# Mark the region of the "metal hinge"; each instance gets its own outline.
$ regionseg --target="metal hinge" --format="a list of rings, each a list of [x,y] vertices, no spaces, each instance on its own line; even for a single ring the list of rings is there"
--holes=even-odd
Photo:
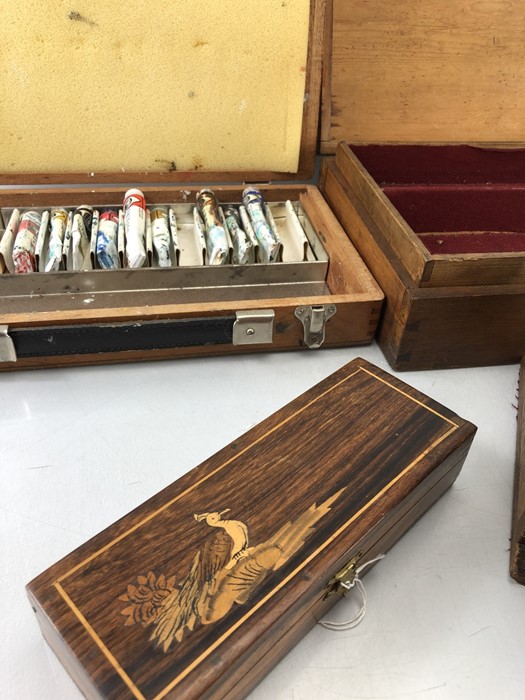
[[[8,325],[0,325],[0,362],[17,362],[17,356],[15,347],[12,339],[8,333]]]
[[[337,310],[335,305],[319,305],[315,306],[305,306],[297,308],[294,315],[302,322],[304,329],[304,341],[308,348],[315,349],[320,348],[325,339],[325,327],[328,320],[335,314]]]
[[[233,327],[233,337],[232,341],[234,345],[248,345],[271,344],[273,341],[273,332],[275,317],[275,312],[272,310],[253,310],[251,311],[242,311],[236,312],[236,320]]]
[[[344,597],[347,594],[350,586],[354,581],[357,574],[357,569],[360,561],[363,555],[361,551],[355,556],[331,578],[327,585],[327,590],[325,598],[342,593]]]

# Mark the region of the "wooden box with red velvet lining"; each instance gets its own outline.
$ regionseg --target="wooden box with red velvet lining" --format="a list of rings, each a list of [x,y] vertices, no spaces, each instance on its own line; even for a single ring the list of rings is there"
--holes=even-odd
[[[518,78],[523,72],[525,54],[519,35],[525,28],[525,18],[519,3],[510,3],[504,14],[496,2],[479,4],[466,1],[430,0],[417,12],[408,0],[391,5],[335,0],[330,7],[327,36],[330,60],[326,62],[324,83],[322,151],[336,157],[325,162],[320,188],[384,292],[387,299],[377,340],[395,369],[427,369],[518,362],[525,352],[525,150],[516,146],[525,142],[524,99]]]
[[[399,370],[494,364],[518,361],[525,352],[525,184],[519,183],[519,172],[525,173],[525,151],[502,152],[462,146],[357,146],[340,145],[335,161],[325,169],[324,189],[328,200],[386,295],[387,302],[379,334],[379,343],[392,366]]]

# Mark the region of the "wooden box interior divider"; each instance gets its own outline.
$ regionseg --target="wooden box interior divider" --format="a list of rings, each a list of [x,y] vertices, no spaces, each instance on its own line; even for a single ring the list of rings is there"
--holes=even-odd
[[[87,698],[159,700],[163,698],[242,698],[340,597],[342,581],[352,580],[357,567],[385,552],[456,479],[468,452],[476,428],[436,402],[365,361],[358,358],[321,382],[39,576],[28,587],[29,596],[45,637]]]

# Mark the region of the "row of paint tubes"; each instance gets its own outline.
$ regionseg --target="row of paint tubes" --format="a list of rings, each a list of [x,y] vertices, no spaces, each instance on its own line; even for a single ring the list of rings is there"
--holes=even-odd
[[[21,215],[18,209],[14,209],[0,244],[0,260],[8,272],[22,274],[35,272],[80,271],[96,268],[113,270],[124,266],[125,237],[123,212],[112,209],[102,212],[86,206],[82,206],[73,211],[60,208],[42,212],[28,211]]]
[[[60,208],[42,212],[28,211],[21,216],[19,209],[14,210],[0,242],[0,262],[10,273],[55,272],[60,270],[77,271],[92,269],[114,270],[121,267],[136,268],[153,265],[168,268],[177,266],[180,261],[179,229],[174,208],[165,206],[147,207],[143,193],[137,189],[127,191],[121,210],[110,209],[101,212],[86,205],[69,212]],[[197,204],[193,213],[195,234],[203,253],[202,264],[210,265],[268,263],[279,262],[282,258],[282,245],[274,219],[260,192],[254,188],[247,188],[243,194],[243,204],[237,207],[232,205],[220,207],[212,190],[203,190],[197,194]],[[307,238],[291,202],[286,202],[287,214],[306,251]]]

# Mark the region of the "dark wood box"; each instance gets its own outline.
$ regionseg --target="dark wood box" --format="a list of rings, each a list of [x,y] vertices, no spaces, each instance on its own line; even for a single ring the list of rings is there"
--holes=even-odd
[[[523,95],[516,77],[523,69],[523,46],[519,38],[524,16],[517,4],[502,14],[497,3],[485,3],[481,9],[469,3],[434,0],[417,13],[408,1],[391,7],[334,0],[328,23],[329,75],[325,81],[323,149],[336,155],[326,163],[321,187],[333,209],[385,293],[387,299],[378,340],[391,365],[399,370],[425,369],[518,362],[525,351],[525,191],[524,186],[525,154],[517,145],[525,140],[522,118]]]
[[[384,553],[446,490],[460,473],[476,428],[438,403],[363,360],[354,360],[231,444],[35,579],[28,587],[29,596],[44,635],[84,694],[91,698],[242,698],[337,601],[341,590],[336,574],[344,569],[350,571]]]
[[[229,43],[213,32],[215,25],[204,3],[193,9],[187,2],[179,12],[193,12],[197,26],[174,23],[171,37],[157,57],[129,44],[133,36],[104,36],[109,30],[102,20],[107,5],[97,2],[87,15],[59,12],[49,20],[60,25],[64,46],[73,45],[75,61],[57,73],[51,99],[67,85],[66,97],[92,115],[93,99],[75,89],[75,71],[82,75],[83,66],[76,61],[80,53],[99,73],[102,82],[106,71],[121,71],[123,60],[130,64],[120,87],[122,110],[132,97],[135,110],[150,109],[155,96],[147,92],[147,80],[137,87],[136,74],[151,79],[161,70],[168,71],[166,85],[174,94],[174,107],[189,110],[181,115],[180,133],[187,134],[191,118],[202,142],[193,145],[202,151],[193,158],[193,169],[177,168],[172,159],[188,161],[183,135],[164,145],[171,155],[163,161],[159,153],[146,154],[151,159],[140,168],[108,171],[92,167],[81,170],[73,154],[84,155],[64,132],[63,137],[73,150],[66,161],[69,171],[49,171],[44,164],[38,172],[16,172],[16,167],[0,175],[0,183],[11,187],[0,192],[0,209],[90,205],[119,206],[127,187],[140,185],[149,204],[192,203],[202,183],[211,183],[221,202],[239,202],[245,183],[258,184],[268,202],[291,200],[300,203],[329,258],[326,276],[321,280],[298,276],[292,265],[286,276],[279,266],[256,265],[249,275],[241,266],[227,266],[205,283],[180,269],[164,270],[65,272],[31,275],[30,283],[12,274],[0,274],[0,371],[74,364],[90,364],[230,353],[351,345],[372,342],[383,300],[382,292],[318,190],[313,184],[299,184],[313,177],[317,145],[326,2],[322,0],[268,5],[263,31],[268,33],[272,20],[278,29],[289,14],[300,10],[305,21],[305,64],[297,66],[304,79],[304,95],[300,94],[297,171],[250,167],[239,168],[210,166],[205,156],[205,144],[211,144],[227,160],[234,136],[222,115],[243,113],[255,130],[262,100],[255,90],[273,60],[265,50],[257,51],[248,45],[233,67],[229,62]],[[232,104],[238,97],[232,70],[242,77],[237,63],[259,79],[250,99]],[[16,141],[15,126],[5,138],[23,153],[27,142],[40,143],[47,135],[24,127],[25,120],[20,120],[20,141]],[[174,129],[171,120],[158,124],[153,110],[151,123],[139,137],[155,141],[162,130]],[[186,70],[174,59],[186,51],[197,84],[187,93],[176,87],[187,84]],[[38,51],[27,69],[27,90],[37,91],[41,55]],[[259,8],[249,8],[235,1],[239,9],[232,38]],[[237,135],[237,146],[247,157],[256,144],[247,129]],[[88,115],[83,123],[77,112],[72,130],[82,124],[77,141],[96,133]],[[286,95],[286,71],[295,68],[296,56],[286,69],[286,60],[277,65],[280,81],[274,88]],[[159,19],[152,10],[139,20],[146,25],[144,36],[156,35]],[[27,18],[23,20],[23,41],[37,40],[40,28]],[[274,122],[276,155],[290,144],[278,142],[288,127]],[[115,134],[117,148],[126,156],[134,146]],[[137,113],[122,112],[121,128],[127,132]],[[47,43],[42,49],[47,61],[55,60]],[[96,41],[106,48],[96,54]],[[45,101],[41,106],[42,115],[49,111]],[[261,135],[272,144],[272,134]],[[46,70],[47,81],[54,72]],[[96,89],[104,92],[103,81]],[[139,97],[145,90],[146,102]]]

